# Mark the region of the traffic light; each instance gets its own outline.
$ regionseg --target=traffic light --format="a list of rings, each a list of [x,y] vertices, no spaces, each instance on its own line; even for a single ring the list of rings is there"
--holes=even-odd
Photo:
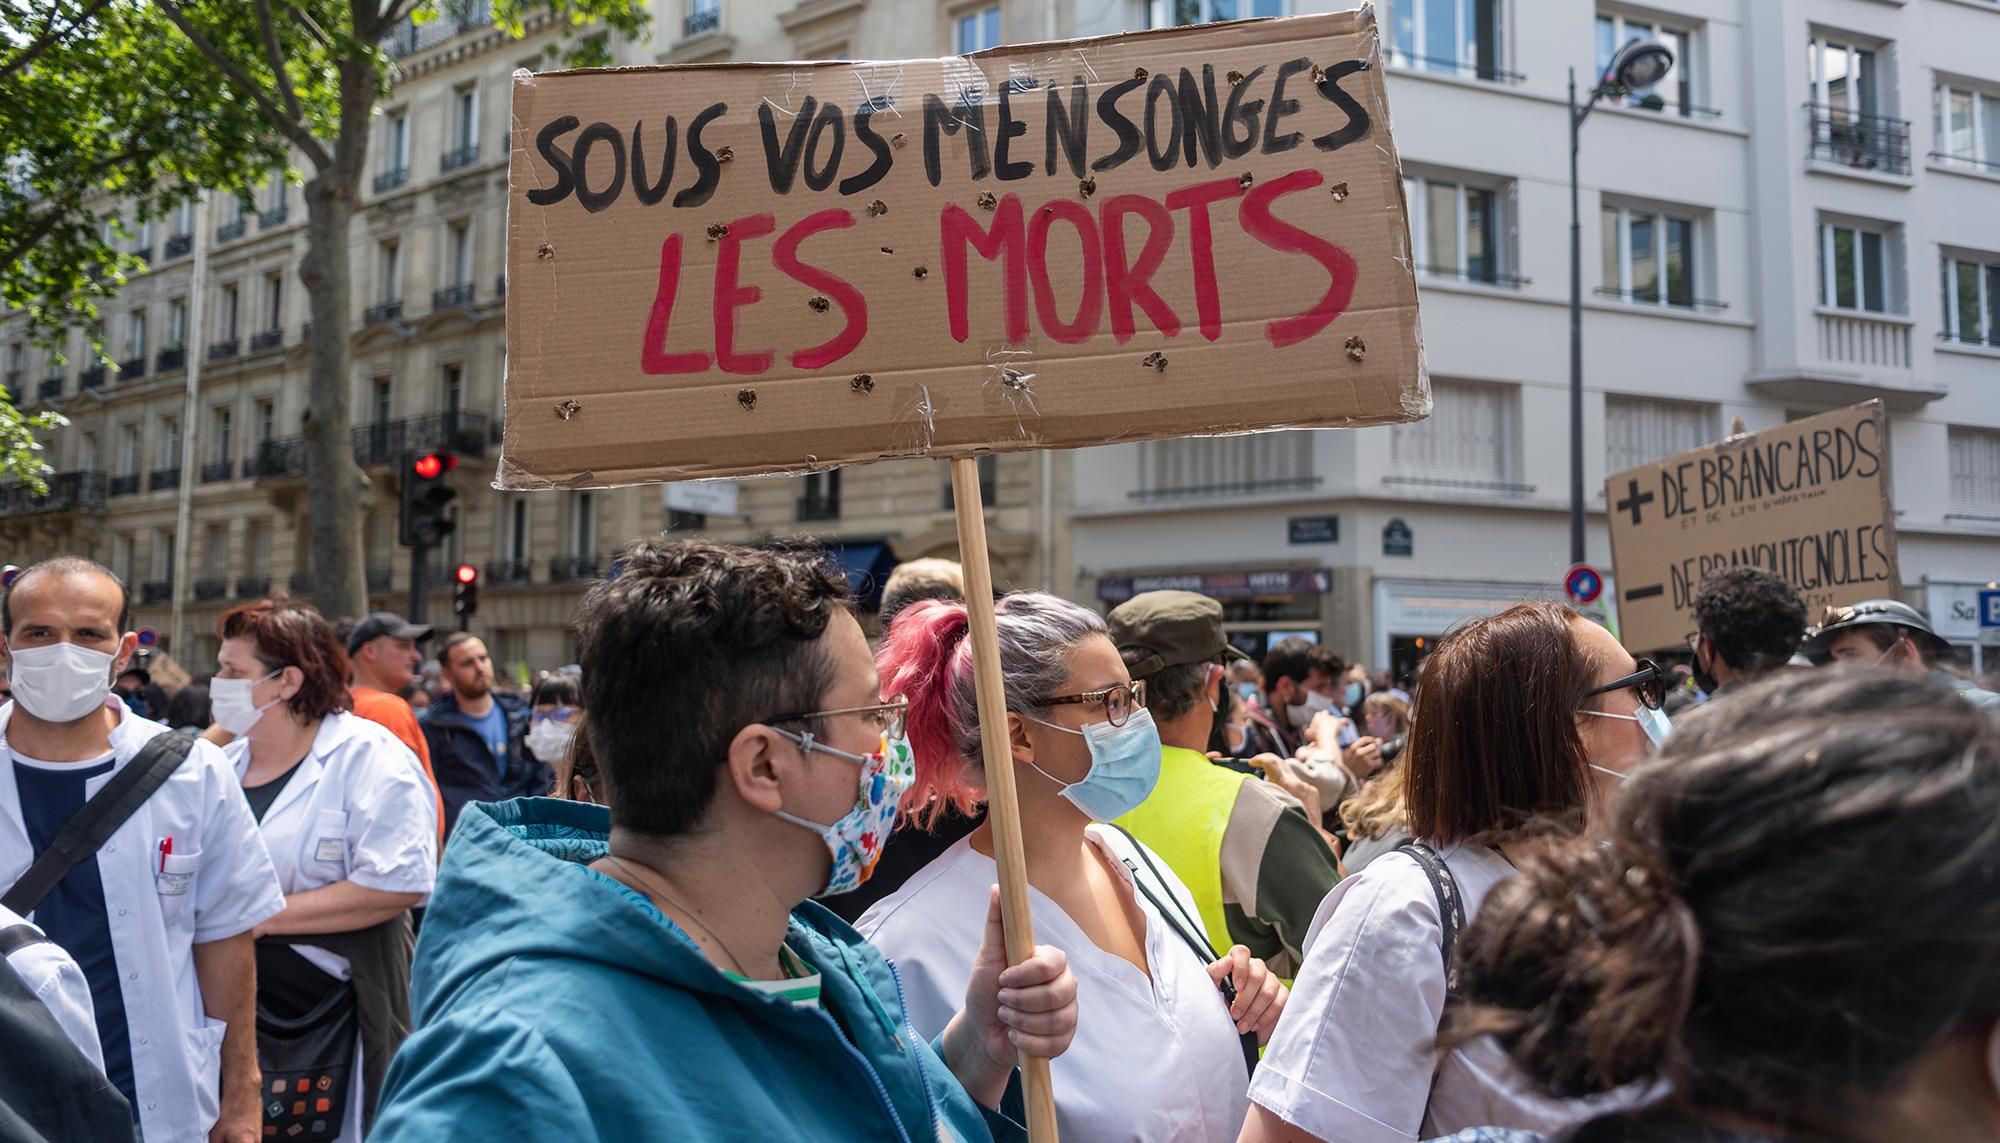
[[[453,613],[460,617],[462,621],[476,613],[478,606],[478,569],[472,564],[459,564],[454,571],[453,598]]]
[[[458,494],[447,482],[448,475],[457,467],[458,459],[452,452],[436,451],[412,455],[404,467],[400,519],[402,545],[415,548],[428,548],[436,545],[456,527],[447,514],[448,508]]]

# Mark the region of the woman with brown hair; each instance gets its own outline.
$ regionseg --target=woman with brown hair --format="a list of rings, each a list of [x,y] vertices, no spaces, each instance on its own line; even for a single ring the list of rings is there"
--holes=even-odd
[[[1557,1137],[1575,1143],[1984,1143],[2000,1136],[2000,728],[1938,680],[1841,672],[1775,676],[1708,705],[1626,789],[1606,840],[1568,845],[1524,862],[1522,876],[1494,891],[1463,941],[1460,977],[1466,1008],[1447,1038],[1497,1034],[1528,1073],[1554,1093],[1575,1094],[1627,1083],[1663,1084],[1666,1097],[1636,1111],[1598,1118]],[[1461,1139],[1530,1140],[1528,1133],[1468,1130]]]
[[[218,725],[237,737],[223,751],[233,763],[285,894],[285,910],[257,928],[259,1054],[266,1086],[283,1081],[287,1094],[267,1101],[265,1125],[281,1138],[359,1140],[390,1057],[409,1030],[408,975],[412,944],[408,910],[423,903],[433,884],[437,857],[436,803],[417,757],[386,728],[350,713],[349,664],[330,624],[308,604],[280,596],[238,606],[223,615],[211,701]]]
[[[1480,1124],[1553,1129],[1589,1111],[1532,1094],[1497,1043],[1477,1040],[1437,1057],[1433,1047],[1449,990],[1447,967],[1458,931],[1535,837],[1583,831],[1592,811],[1665,731],[1659,709],[1665,679],[1654,665],[1636,663],[1605,629],[1551,603],[1522,603],[1447,636],[1430,660],[1416,696],[1408,746],[1401,763],[1413,844],[1384,855],[1331,891],[1314,918],[1293,996],[1253,1082],[1242,1139],[1401,1143]]]

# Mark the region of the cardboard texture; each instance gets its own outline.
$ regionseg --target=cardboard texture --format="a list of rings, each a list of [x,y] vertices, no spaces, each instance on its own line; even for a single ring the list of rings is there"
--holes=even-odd
[[[1634,651],[1680,647],[1695,625],[1693,601],[1705,574],[1742,563],[1766,568],[1789,581],[1805,602],[1809,619],[1818,616],[1824,606],[1901,596],[1889,467],[1886,413],[1878,400],[1756,432],[1744,434],[1608,477],[1606,487],[1623,642]]]
[[[515,75],[510,183],[506,424],[499,488],[583,487],[806,470],[891,457],[936,457],[1279,428],[1372,425],[1416,420],[1430,412],[1406,219],[1373,11],[1173,29],[927,60],[704,65]]]

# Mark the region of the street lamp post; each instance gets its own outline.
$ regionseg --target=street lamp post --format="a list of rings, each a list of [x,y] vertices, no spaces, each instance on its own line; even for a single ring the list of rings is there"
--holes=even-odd
[[[1570,560],[1572,566],[1586,562],[1584,505],[1581,262],[1579,167],[1580,127],[1601,97],[1652,88],[1666,76],[1675,62],[1672,50],[1655,40],[1632,40],[1618,50],[1589,93],[1587,101],[1579,109],[1574,68],[1570,68],[1568,93],[1571,222],[1570,245]]]

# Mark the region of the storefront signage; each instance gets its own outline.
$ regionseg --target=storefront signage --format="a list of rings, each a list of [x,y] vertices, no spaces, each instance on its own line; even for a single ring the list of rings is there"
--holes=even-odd
[[[1413,531],[1400,517],[1389,521],[1382,531],[1382,551],[1384,556],[1409,557],[1413,555]]]
[[[1339,517],[1335,515],[1293,517],[1288,520],[1288,541],[1292,544],[1308,544],[1337,543],[1339,539]]]
[[[1219,599],[1239,599],[1324,594],[1331,589],[1331,572],[1321,569],[1279,569],[1233,572],[1144,575],[1100,580],[1097,593],[1100,600],[1116,604],[1141,593],[1160,590],[1179,590],[1195,592]]]

